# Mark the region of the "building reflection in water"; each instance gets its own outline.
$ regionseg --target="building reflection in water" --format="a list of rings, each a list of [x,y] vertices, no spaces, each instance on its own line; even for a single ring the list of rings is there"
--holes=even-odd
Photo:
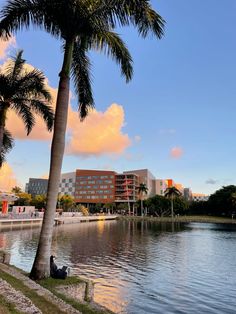
[[[92,279],[95,283],[95,301],[96,301],[108,307],[116,313],[125,313],[128,308],[132,307],[134,302],[141,302],[140,295],[145,294],[145,288],[151,281],[154,287],[160,284],[154,280],[153,274],[166,257],[163,253],[163,248],[169,239],[176,235],[176,232],[181,229],[178,225],[173,234],[171,225],[151,223],[146,221],[142,222],[128,221],[100,221],[95,222],[58,226],[54,228],[52,247],[52,253],[57,256],[57,263],[59,266],[64,265],[68,265],[71,269],[72,274],[86,277]],[[0,244],[12,252],[12,258],[11,262],[15,265],[27,271],[29,271],[33,262],[37,246],[39,233],[39,229],[29,229],[25,230],[6,232],[1,233]],[[159,281],[162,276],[158,273]]]

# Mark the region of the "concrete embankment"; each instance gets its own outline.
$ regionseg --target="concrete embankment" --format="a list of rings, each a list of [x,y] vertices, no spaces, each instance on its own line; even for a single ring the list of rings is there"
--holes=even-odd
[[[86,222],[90,222],[108,220],[113,220],[117,219],[117,215],[100,215],[98,216],[86,216],[68,217],[59,217],[55,218],[55,223],[56,225],[65,224],[81,223]]]
[[[55,225],[66,224],[89,222],[105,220],[113,220],[117,219],[117,215],[101,215],[97,216],[77,216],[73,217],[61,216],[55,218]],[[28,227],[36,226],[40,226],[42,223],[43,218],[22,219],[21,218],[13,219],[2,218],[1,220],[0,218],[0,228],[5,227],[23,227],[30,226]]]
[[[9,314],[13,313],[18,314],[22,313],[37,314],[65,314],[69,313],[74,314],[113,314],[111,311],[97,304],[93,300],[93,283],[89,280],[74,276],[69,277],[64,280],[49,278],[37,282],[33,281],[21,270],[9,265],[9,253],[0,250],[0,314]]]

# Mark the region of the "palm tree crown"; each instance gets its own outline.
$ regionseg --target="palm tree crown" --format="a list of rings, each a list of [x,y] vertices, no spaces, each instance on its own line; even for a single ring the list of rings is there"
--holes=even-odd
[[[181,194],[181,192],[174,186],[170,186],[172,187],[169,187],[165,190],[164,195],[169,198],[176,197],[180,196]]]
[[[138,187],[138,192],[143,195],[143,194],[147,194],[148,192],[148,188],[145,183],[140,183],[140,185]]]
[[[81,118],[85,117],[88,111],[94,104],[91,87],[90,68],[91,65],[87,53],[91,49],[102,51],[113,58],[121,67],[121,72],[125,77],[128,82],[131,79],[133,71],[132,66],[132,59],[124,43],[118,35],[113,30],[117,24],[124,26],[132,24],[137,28],[140,35],[146,37],[150,31],[159,38],[163,36],[164,21],[159,14],[154,11],[147,0],[96,0],[32,0],[9,0],[1,12],[0,33],[0,37],[9,38],[11,34],[24,27],[28,28],[31,23],[44,30],[62,41],[64,50],[69,54],[72,59],[72,64],[70,64],[71,60],[64,60],[68,76],[71,69],[76,91],[79,97],[79,111]]]
[[[28,71],[24,70],[25,60],[21,58],[23,51],[19,51],[16,56],[11,58],[6,67],[0,71],[0,146],[1,158],[3,162],[6,153],[12,148],[13,141],[10,133],[5,128],[8,110],[13,110],[23,121],[28,135],[35,124],[35,119],[34,114],[41,116],[45,122],[48,130],[51,131],[53,126],[53,121],[54,117],[53,112],[49,104],[51,97],[45,86],[45,77],[39,70],[35,69]]]

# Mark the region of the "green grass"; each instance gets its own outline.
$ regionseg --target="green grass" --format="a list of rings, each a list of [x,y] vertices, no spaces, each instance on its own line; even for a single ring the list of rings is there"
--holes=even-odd
[[[236,219],[226,218],[226,217],[206,216],[200,216],[194,215],[196,216],[179,216],[174,218],[174,222],[192,222],[211,223],[223,223],[236,224]],[[172,222],[172,221],[171,217],[155,217],[147,216],[143,217],[137,216],[121,216],[117,219],[123,220],[127,220],[144,221],[151,221],[167,223]]]
[[[74,307],[76,309],[80,311],[84,314],[112,314],[114,313],[108,310],[105,311],[101,310],[97,310],[93,308],[92,307],[89,303],[80,303],[77,301],[64,295],[56,290],[56,287],[62,285],[69,285],[76,284],[80,283],[84,281],[74,276],[70,276],[72,277],[69,277],[64,280],[49,278],[38,281],[38,283],[44,287],[45,288],[49,290],[59,298],[63,300],[67,303]]]
[[[4,297],[0,295],[0,314],[22,314],[22,312],[18,311],[15,307],[15,305],[7,301]]]
[[[0,271],[0,278],[1,278],[9,283],[12,287],[21,292],[32,301],[35,306],[39,308],[42,312],[42,313],[49,314],[55,314],[55,313],[59,314],[63,314],[67,313],[63,311],[58,307],[54,304],[49,301],[42,296],[40,296],[33,290],[32,290],[26,286],[18,279],[8,274],[1,270]],[[15,313],[13,312],[8,312],[11,313]]]

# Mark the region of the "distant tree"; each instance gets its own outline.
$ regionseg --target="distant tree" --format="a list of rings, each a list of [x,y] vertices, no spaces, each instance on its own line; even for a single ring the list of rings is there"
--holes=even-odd
[[[16,193],[14,194],[18,194],[22,193],[22,189],[20,187],[16,186],[12,188],[11,192]]]
[[[174,186],[170,186],[172,187],[168,187],[165,191],[165,194],[164,192],[165,197],[169,198],[171,203],[171,216],[173,220],[174,214],[174,198],[177,198],[181,196],[181,192]]]
[[[148,188],[145,183],[140,183],[140,185],[138,187],[138,192],[140,196],[141,206],[141,215],[143,215],[143,199],[144,193],[146,196],[148,192]]]
[[[175,197],[173,201],[173,205],[175,212],[175,214],[183,215],[188,213],[189,206],[189,202],[185,200],[182,196],[178,196],[180,197]]]
[[[31,204],[32,205],[36,207],[38,209],[42,209],[44,208],[45,210],[46,200],[46,195],[44,194],[42,195],[37,195],[32,199]]]
[[[61,206],[63,209],[63,211],[68,211],[70,210],[75,206],[74,197],[70,195],[64,195],[60,197],[59,196],[59,201]]]
[[[18,193],[18,196],[20,198],[13,203],[17,206],[27,206],[31,205],[32,198],[30,194],[22,192],[23,193]]]
[[[210,213],[208,201],[192,201],[189,205],[189,207],[187,213],[187,214],[192,215],[209,215]]]
[[[107,208],[110,213],[113,213],[115,206],[116,206],[115,203],[106,203],[104,206]]]
[[[224,215],[227,216],[231,216],[233,212],[234,214],[235,208],[235,200],[236,186],[232,185],[228,185],[230,186],[225,186],[218,190],[213,194],[209,197],[208,203],[210,214],[220,216]]]
[[[164,216],[168,214],[169,212],[169,203],[168,199],[163,196],[157,195],[147,199],[146,201],[146,205],[148,208],[149,214],[155,216]]]

